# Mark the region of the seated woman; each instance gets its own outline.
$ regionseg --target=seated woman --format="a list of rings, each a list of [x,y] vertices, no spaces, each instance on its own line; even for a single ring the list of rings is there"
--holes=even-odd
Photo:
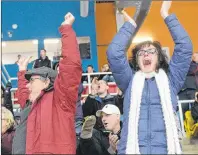
[[[12,150],[12,143],[15,132],[15,123],[13,113],[12,115],[11,111],[4,107],[1,107],[2,112],[2,116],[1,120],[2,124],[1,136],[2,144],[1,143],[2,154],[11,154]]]

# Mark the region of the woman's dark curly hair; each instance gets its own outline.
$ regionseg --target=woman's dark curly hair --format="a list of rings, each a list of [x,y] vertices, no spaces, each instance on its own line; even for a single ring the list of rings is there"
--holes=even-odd
[[[132,56],[133,54],[132,58],[130,58],[129,62],[131,67],[135,70],[133,71],[138,71],[140,69],[138,65],[138,61],[137,56],[138,51],[143,48],[152,45],[157,49],[158,53],[158,61],[156,69],[157,72],[161,67],[167,74],[168,72],[168,58],[165,52],[163,51],[160,43],[156,41],[146,41],[141,43],[140,43],[136,45],[132,51]]]

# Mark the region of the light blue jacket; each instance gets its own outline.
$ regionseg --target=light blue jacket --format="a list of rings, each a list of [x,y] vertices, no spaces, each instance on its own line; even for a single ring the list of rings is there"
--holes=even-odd
[[[154,78],[146,80],[143,90],[138,131],[138,135],[140,151],[141,154],[167,154],[167,150],[166,131],[160,100],[159,92]],[[128,119],[130,103],[131,93],[131,89],[133,78],[135,72],[131,68],[127,59],[125,51],[129,41],[135,29],[130,22],[126,22],[121,28],[114,38],[112,42],[109,46],[107,51],[107,55],[111,70],[118,86],[125,94],[124,103],[124,115],[123,126],[121,134],[121,138],[118,147],[118,154],[125,154],[126,148],[127,139],[128,133]],[[184,29],[180,24],[178,20],[174,14],[170,14],[165,20],[165,22],[171,34],[175,44],[174,52],[171,60],[169,64],[169,70],[168,75],[171,92],[171,97],[173,105],[175,111],[177,104],[177,95],[182,87],[190,65],[193,47],[190,39],[188,35]]]

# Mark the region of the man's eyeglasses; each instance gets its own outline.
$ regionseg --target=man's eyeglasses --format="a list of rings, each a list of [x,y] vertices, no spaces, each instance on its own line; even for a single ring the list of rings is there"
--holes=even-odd
[[[29,81],[31,83],[32,83],[37,79],[44,81],[47,79],[43,77],[32,78],[32,76]]]
[[[137,56],[142,56],[147,53],[149,55],[153,55],[159,52],[157,50],[156,48],[152,48],[150,49],[144,50],[140,50],[137,52]]]

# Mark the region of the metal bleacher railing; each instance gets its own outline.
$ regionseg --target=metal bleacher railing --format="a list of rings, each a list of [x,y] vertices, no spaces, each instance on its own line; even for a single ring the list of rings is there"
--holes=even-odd
[[[94,73],[83,73],[82,76],[87,76],[88,78],[88,83],[84,83],[83,85],[85,89],[86,88],[89,90],[85,93],[87,94],[83,94],[82,97],[84,97],[88,96],[89,93],[91,93],[91,76],[96,75],[102,75],[113,74],[110,72],[98,72]],[[178,103],[179,111],[180,121],[182,129],[182,132],[184,137],[186,136],[184,126],[184,118],[182,108],[182,104],[189,103],[189,104],[194,102],[194,100],[179,100]],[[2,74],[2,79],[1,84],[5,85],[6,83],[6,82],[10,81],[10,82],[14,80],[18,80],[18,78],[17,77],[11,78],[8,73],[5,67],[4,66],[3,64],[2,66],[2,71],[1,76]],[[116,86],[116,83],[114,82],[109,82],[108,85],[111,86],[111,85]],[[14,92],[18,89],[16,88],[12,88],[11,91],[14,95]],[[17,99],[16,98],[12,98],[12,101],[17,101]],[[110,94],[112,95],[116,95],[117,93],[115,92],[113,93]],[[13,95],[12,95],[13,97],[15,96]]]
[[[88,83],[83,83],[84,88],[89,90],[87,92],[82,94],[82,98],[83,97],[89,96],[87,95],[91,93],[91,76],[98,75],[102,75],[113,74],[110,72],[98,72],[94,73],[83,73],[82,76],[87,76],[88,78]],[[110,86],[114,86],[117,84],[114,82],[108,82],[108,85]],[[11,81],[15,80],[19,80],[18,79],[17,77],[12,77],[14,78],[10,78]],[[12,93],[16,92],[17,88],[13,88],[11,89]],[[111,93],[113,92],[109,93],[112,95],[116,95],[117,93],[115,92]],[[17,101],[17,100],[16,98],[12,98],[12,101]]]
[[[4,65],[2,63],[1,66],[1,73],[2,79],[1,83],[5,88],[5,86],[7,82],[11,82],[11,79]]]
[[[82,76],[87,76],[88,78],[88,83],[83,83],[84,88],[85,87],[88,87],[88,93],[87,94],[83,94],[82,97],[84,97],[89,96],[87,95],[91,93],[91,76],[96,75],[108,75],[106,74],[111,75],[112,75],[112,72],[96,72],[94,73],[83,73]],[[116,85],[116,83],[114,82],[108,82],[108,85],[111,86],[112,85]],[[112,95],[117,95],[116,91],[115,93],[109,93]]]
[[[184,137],[186,137],[184,126],[184,119],[182,107],[182,104],[186,104],[186,103],[190,104],[196,101],[194,100],[179,100],[178,102],[179,112],[180,120],[182,131]]]

